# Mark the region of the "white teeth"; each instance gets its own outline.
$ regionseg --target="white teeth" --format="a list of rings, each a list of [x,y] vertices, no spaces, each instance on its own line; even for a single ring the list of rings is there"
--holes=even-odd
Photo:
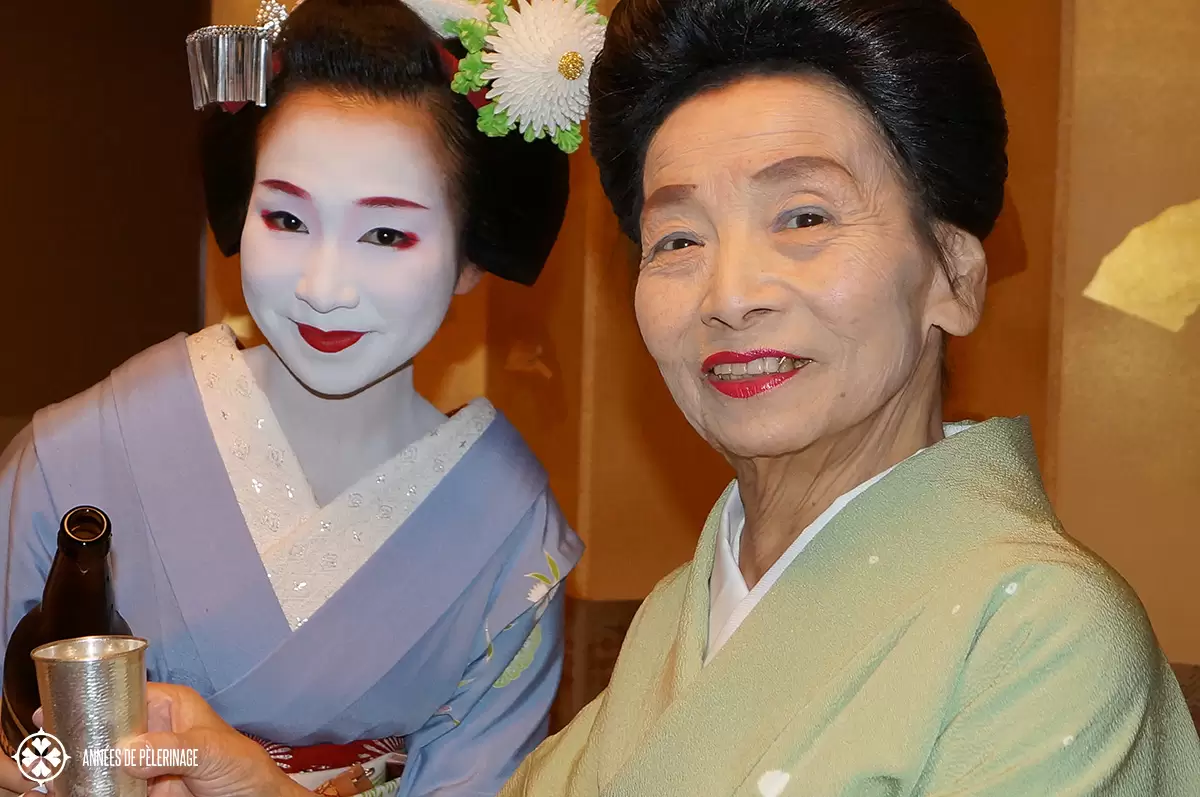
[[[810,361],[789,357],[765,357],[756,359],[747,363],[728,363],[717,365],[712,368],[712,375],[717,378],[723,380],[735,379],[750,376],[779,373],[786,373],[803,367]]]

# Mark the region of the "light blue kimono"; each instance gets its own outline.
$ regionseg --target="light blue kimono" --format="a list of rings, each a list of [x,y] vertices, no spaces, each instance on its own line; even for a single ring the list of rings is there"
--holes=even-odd
[[[583,551],[548,490],[546,474],[515,430],[500,414],[372,557],[306,623],[291,631],[247,529],[205,414],[182,335],[133,357],[99,385],[61,404],[43,409],[4,454],[0,474],[0,516],[6,520],[7,545],[0,548],[5,584],[2,618],[5,639],[39,598],[55,550],[58,519],[73,506],[92,503],[113,519],[113,566],[117,606],[136,634],[150,640],[148,663],[151,679],[193,686],[235,728],[281,744],[306,745],[404,736],[409,757],[398,795],[494,795],[522,759],[543,739],[562,668],[563,594],[537,586],[566,576]]]

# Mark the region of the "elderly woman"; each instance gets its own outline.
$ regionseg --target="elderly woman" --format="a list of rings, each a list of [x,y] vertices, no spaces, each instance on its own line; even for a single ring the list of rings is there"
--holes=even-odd
[[[676,402],[696,430],[734,466],[737,478],[712,511],[692,562],[662,581],[631,626],[610,685],[566,730],[534,751],[501,794],[527,797],[986,795],[998,797],[1200,795],[1200,741],[1138,599],[1113,571],[1064,535],[1045,494],[1026,421],[1000,418],[977,424],[942,423],[943,340],[972,332],[983,311],[987,266],[982,245],[1001,209],[1006,169],[1006,123],[1000,90],[973,30],[945,0],[624,0],[614,12],[592,80],[592,146],[606,191],[626,232],[642,245],[635,307],[642,334]]]
[[[738,477],[713,508],[693,561],[660,583],[632,625],[608,690],[523,764],[502,795],[609,797],[834,795],[1194,797],[1200,793],[1200,742],[1137,596],[1108,567],[1064,536],[1044,492],[1028,427],[1021,419],[944,426],[941,409],[944,338],[971,333],[983,309],[987,267],[982,245],[1000,210],[1006,171],[1004,109],[995,80],[973,30],[945,0],[626,0],[615,11],[592,80],[592,140],[605,188],[627,233],[642,245],[635,309],[643,336],[681,410],[700,434],[727,457]],[[159,745],[201,745],[207,759],[185,781],[196,795],[284,794],[258,753],[232,735],[186,690],[156,694],[175,734],[151,739]]]

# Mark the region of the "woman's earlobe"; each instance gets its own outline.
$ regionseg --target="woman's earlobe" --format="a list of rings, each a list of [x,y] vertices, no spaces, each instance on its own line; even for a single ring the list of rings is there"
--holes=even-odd
[[[457,295],[463,295],[468,293],[474,289],[479,283],[483,276],[484,271],[474,264],[469,262],[464,265],[460,271],[454,292]]]
[[[982,242],[975,236],[959,228],[943,224],[937,231],[945,262],[943,277],[935,291],[932,312],[932,324],[955,336],[965,336],[975,330],[982,316],[986,295],[988,270],[986,254]]]

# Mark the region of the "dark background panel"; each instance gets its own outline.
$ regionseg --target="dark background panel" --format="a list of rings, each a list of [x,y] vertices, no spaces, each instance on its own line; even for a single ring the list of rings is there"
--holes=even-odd
[[[0,322],[0,416],[23,416],[90,386],[131,355],[180,331],[192,331],[200,326],[204,224],[196,151],[198,114],[192,111],[184,39],[209,19],[209,0],[147,0],[42,2],[5,0],[0,6],[0,260],[4,304]]]

